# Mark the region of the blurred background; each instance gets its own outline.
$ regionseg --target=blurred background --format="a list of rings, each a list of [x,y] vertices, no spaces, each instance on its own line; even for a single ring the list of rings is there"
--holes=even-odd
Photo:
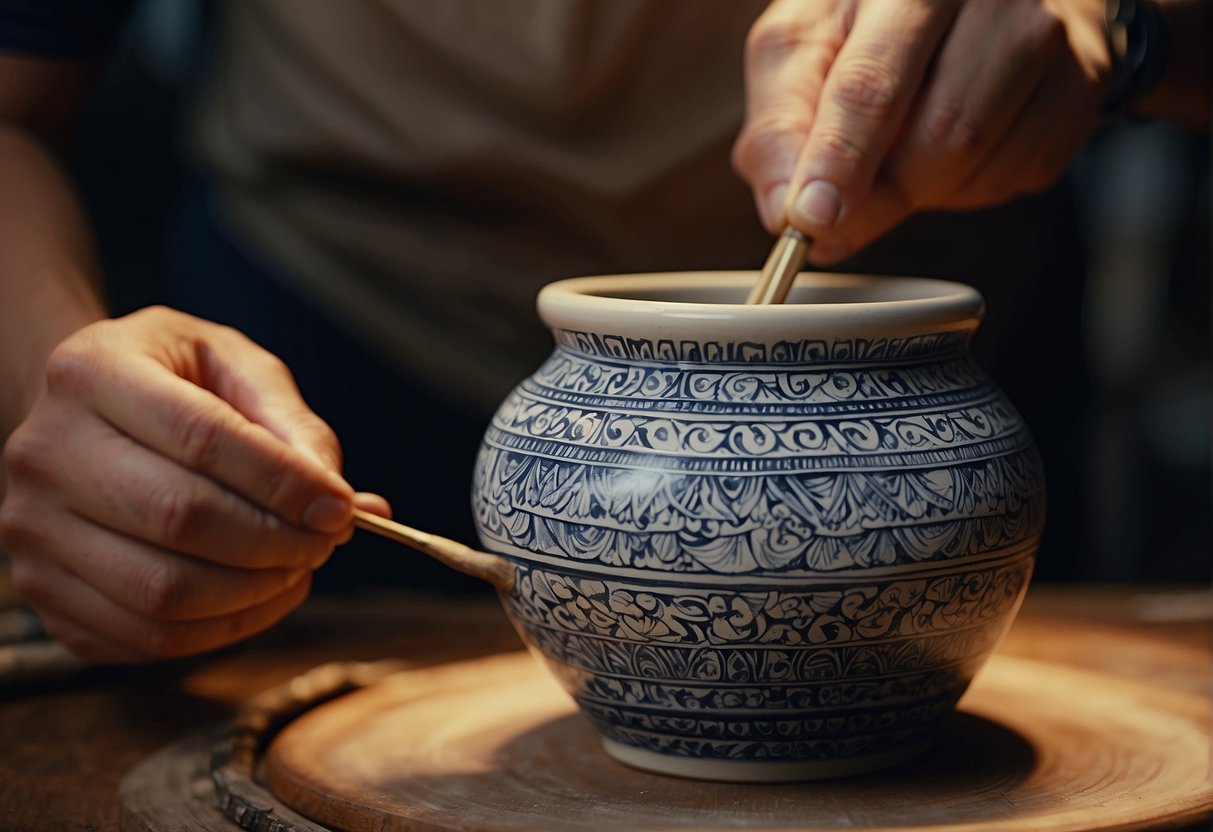
[[[1051,360],[1049,349],[1065,351],[1077,370],[1062,396],[1031,388],[1032,373],[992,370],[1039,436],[1050,474],[1051,514],[1037,579],[1049,581],[1138,582],[1208,582],[1213,576],[1213,385],[1210,276],[1209,141],[1161,124],[1119,124],[1101,129],[1047,205],[1066,204],[1059,232],[1046,240],[1042,256],[1062,303],[1046,293],[1037,302],[1057,305],[1052,318],[1056,336],[1043,339],[1047,349],[1020,362]],[[113,309],[120,313],[156,301],[163,262],[162,242],[184,172],[175,138],[207,30],[206,11],[198,0],[142,2],[84,120],[75,171],[98,231]],[[936,217],[904,230],[873,259],[858,258],[849,268],[887,270],[881,263],[914,262],[915,249],[944,246],[963,218]],[[1047,204],[1031,197],[1003,211],[1008,223]],[[952,271],[964,269],[964,259],[958,254]]]

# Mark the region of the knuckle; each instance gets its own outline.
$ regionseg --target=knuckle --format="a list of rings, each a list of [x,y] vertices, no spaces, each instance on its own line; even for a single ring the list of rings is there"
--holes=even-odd
[[[342,462],[342,453],[339,439],[331,427],[321,418],[309,410],[301,409],[294,413],[290,418],[293,435],[300,438],[307,446],[317,452],[330,464],[339,470]]]
[[[101,360],[101,350],[90,330],[84,330],[73,335],[55,347],[47,359],[46,368],[46,379],[49,390],[78,392],[88,389],[92,380],[97,374],[98,366]]]
[[[254,362],[259,372],[283,376],[293,381],[293,376],[287,364],[276,355],[263,347],[243,332],[231,326],[209,322],[205,322],[210,334],[208,338],[200,345],[201,349],[213,354],[221,353],[229,355],[239,355],[242,363]]]
[[[3,455],[5,465],[10,475],[31,475],[44,471],[52,450],[50,444],[33,428],[27,423],[16,429],[5,444]]]
[[[174,619],[189,591],[189,583],[184,573],[166,563],[161,563],[145,573],[136,589],[136,598],[140,611],[153,619],[166,621]]]
[[[954,102],[948,102],[932,108],[924,117],[923,126],[926,137],[932,145],[937,146],[950,156],[961,160],[973,157],[977,153],[978,133],[976,124],[963,113],[959,105]]]
[[[125,318],[126,320],[137,321],[148,319],[154,320],[161,317],[172,314],[172,310],[160,304],[153,304],[141,308],[130,313]]]
[[[272,373],[288,379],[294,384],[294,375],[285,361],[275,354],[262,348],[242,333],[234,332],[249,347],[256,349],[259,358],[268,373]]]
[[[791,147],[798,147],[808,133],[808,126],[796,124],[790,120],[780,119],[765,119],[748,122],[738,135],[729,158],[734,171],[743,178],[752,179],[771,165],[771,159],[779,159]]]
[[[333,465],[339,470],[341,466],[343,457],[339,438],[333,429],[325,422],[317,416],[308,414],[301,417],[303,420],[302,431],[311,441],[313,447],[321,449],[328,455]]]
[[[291,455],[284,448],[278,454],[258,484],[258,503],[278,513],[290,511],[290,502],[295,491],[297,476]]]
[[[760,148],[768,143],[756,133],[747,129],[739,134],[731,149],[730,158],[730,164],[734,173],[749,184],[756,185],[760,183],[762,171],[766,168],[765,157]]]
[[[190,319],[188,315],[172,308],[161,304],[153,304],[137,310],[125,316],[125,320],[136,322],[150,322],[151,326],[160,327],[167,325],[177,324]]]
[[[748,125],[742,129],[732,147],[730,155],[730,163],[733,171],[744,178],[748,179],[755,168],[760,156],[755,151],[761,140],[758,132]]]
[[[744,50],[747,57],[763,60],[769,57],[783,55],[794,50],[806,42],[810,31],[795,18],[767,16],[760,17],[747,33]]]
[[[744,126],[732,148],[731,161],[735,170],[743,174],[769,165],[771,158],[785,155],[788,148],[798,148],[809,133],[810,125],[805,119],[788,114],[772,114],[749,120]]]
[[[851,169],[862,167],[869,153],[856,140],[840,127],[835,126],[821,129],[816,138],[820,152],[831,157],[835,163],[841,164]]]
[[[181,320],[185,320],[189,317],[181,312],[171,307],[160,304],[156,304],[147,308],[149,315]]]
[[[188,489],[166,487],[159,490],[150,500],[149,519],[158,539],[169,546],[179,546],[184,542],[191,538],[203,512],[201,503],[197,496]]]
[[[174,416],[171,431],[184,464],[193,469],[203,468],[213,461],[222,439],[222,427],[214,413],[206,409],[182,406]]]
[[[839,66],[832,90],[832,96],[835,102],[847,110],[876,121],[888,120],[896,109],[898,103],[899,81],[897,74],[893,69],[880,61],[870,58],[856,58]]]

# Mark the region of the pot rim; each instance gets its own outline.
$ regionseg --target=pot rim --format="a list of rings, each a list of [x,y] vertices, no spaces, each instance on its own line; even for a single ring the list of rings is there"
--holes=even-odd
[[[643,338],[651,335],[757,339],[761,340],[811,337],[902,336],[948,331],[976,330],[985,309],[981,293],[966,284],[941,279],[812,272],[800,273],[784,305],[747,305],[742,302],[758,277],[758,271],[702,271],[585,276],[560,280],[544,286],[536,300],[541,319],[552,329],[602,332]],[[677,295],[697,291],[728,297],[730,302],[678,300]],[[814,296],[831,298],[825,301],[812,301]]]

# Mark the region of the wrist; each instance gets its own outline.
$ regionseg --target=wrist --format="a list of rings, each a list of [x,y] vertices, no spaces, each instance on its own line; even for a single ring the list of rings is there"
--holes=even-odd
[[[20,304],[0,315],[0,320],[9,332],[20,333],[20,338],[8,339],[0,337],[0,426],[0,444],[28,414],[44,391],[47,360],[58,344],[78,330],[105,317],[105,310],[89,279],[70,270],[48,267],[25,282],[25,293]]]

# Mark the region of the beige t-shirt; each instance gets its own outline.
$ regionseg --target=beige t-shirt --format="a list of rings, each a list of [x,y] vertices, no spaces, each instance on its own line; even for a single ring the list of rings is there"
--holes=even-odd
[[[730,169],[728,154],[743,114],[742,52],[745,33],[767,0],[358,0],[236,0],[225,5],[214,63],[205,80],[194,129],[194,144],[201,161],[215,172],[230,219],[306,293],[415,374],[476,405],[492,405],[535,366],[550,345],[533,312],[534,295],[549,280],[581,274],[695,268],[751,268],[759,266],[771,240],[759,225],[748,190]]]

